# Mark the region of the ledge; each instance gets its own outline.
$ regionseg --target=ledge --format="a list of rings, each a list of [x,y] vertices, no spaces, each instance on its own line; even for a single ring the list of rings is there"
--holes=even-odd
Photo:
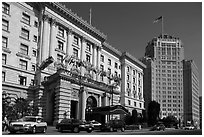
[[[19,52],[15,54],[18,55],[16,56],[22,57],[26,59],[31,60],[31,57],[27,55],[25,55],[23,54]]]

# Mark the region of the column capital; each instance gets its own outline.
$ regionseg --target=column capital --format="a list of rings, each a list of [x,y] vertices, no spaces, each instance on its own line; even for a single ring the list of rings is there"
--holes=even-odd
[[[49,21],[49,19],[50,19],[48,15],[43,15],[43,21]]]
[[[50,20],[51,26],[56,26],[57,24],[57,23],[56,19],[51,18]]]
[[[84,36],[82,36],[81,39],[82,43],[86,41],[86,37]]]
[[[71,29],[67,29],[69,30],[66,30],[67,35],[72,35],[73,34],[73,30]]]

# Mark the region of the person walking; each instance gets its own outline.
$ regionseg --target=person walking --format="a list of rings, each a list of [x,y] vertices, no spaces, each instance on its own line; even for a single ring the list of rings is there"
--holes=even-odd
[[[8,126],[9,122],[7,118],[7,116],[5,116],[3,120],[3,125],[2,123],[3,129],[3,130],[5,133],[8,129]]]

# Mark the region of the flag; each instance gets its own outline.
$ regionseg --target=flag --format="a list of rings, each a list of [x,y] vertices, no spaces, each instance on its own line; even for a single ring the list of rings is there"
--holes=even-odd
[[[158,17],[157,19],[155,19],[153,23],[156,23],[163,19],[163,16]]]

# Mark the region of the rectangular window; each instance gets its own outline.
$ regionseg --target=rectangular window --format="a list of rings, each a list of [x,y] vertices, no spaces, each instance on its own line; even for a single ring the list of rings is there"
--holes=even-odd
[[[76,45],[80,44],[79,43],[79,38],[76,36],[74,36],[73,44],[74,43]]]
[[[10,5],[4,2],[2,4],[2,12],[6,14],[9,14],[10,10]]]
[[[2,54],[2,64],[6,64],[7,57],[6,54]]]
[[[38,28],[36,27],[38,27],[38,22],[36,21],[34,21],[34,27]]]
[[[3,47],[7,48],[8,42],[8,38],[3,36],[2,37],[2,47]]]
[[[64,38],[64,29],[60,27],[59,26],[58,33],[59,36]]]
[[[36,70],[36,66],[34,65],[32,65],[32,71],[35,71]]]
[[[111,65],[111,59],[108,59],[108,65]]]
[[[35,83],[34,79],[31,79],[31,81],[30,85],[33,86],[35,85]]]
[[[128,101],[128,105],[131,105],[131,101],[129,99]]]
[[[90,55],[86,55],[86,61],[89,62],[90,62]]]
[[[102,65],[100,65],[100,70],[104,70],[104,66]]]
[[[25,13],[22,13],[22,22],[26,24],[30,25],[30,16]]]
[[[27,30],[23,28],[21,30],[21,37],[23,37],[25,39],[29,39],[29,30]]]
[[[117,70],[118,67],[118,63],[116,61],[115,63],[115,67]]]
[[[24,44],[21,43],[20,49],[20,53],[25,54],[23,55],[28,55],[28,46]]]
[[[111,70],[112,69],[108,68],[108,75],[111,75]]]
[[[26,86],[26,77],[20,76],[19,77],[19,84],[22,85]]]
[[[58,41],[58,49],[63,51],[63,49],[64,43],[60,41]]]
[[[63,56],[58,54],[57,55],[57,62],[58,62],[62,63],[63,59]]]
[[[4,19],[2,19],[2,30],[8,31],[9,27],[9,21],[8,21]]]
[[[91,44],[89,43],[87,43],[86,50],[87,51],[91,52]]]
[[[100,60],[102,62],[104,62],[104,56],[102,54]]]
[[[5,73],[6,72],[2,71],[2,81],[5,81]]]
[[[20,59],[20,64],[19,65],[21,69],[27,70],[27,61],[23,60]]]
[[[37,56],[37,52],[38,51],[34,50],[33,49],[32,56],[36,57]]]
[[[78,58],[78,50],[74,48],[73,51],[73,55]]]
[[[33,41],[36,42],[37,42],[37,36],[35,34],[33,37]]]

